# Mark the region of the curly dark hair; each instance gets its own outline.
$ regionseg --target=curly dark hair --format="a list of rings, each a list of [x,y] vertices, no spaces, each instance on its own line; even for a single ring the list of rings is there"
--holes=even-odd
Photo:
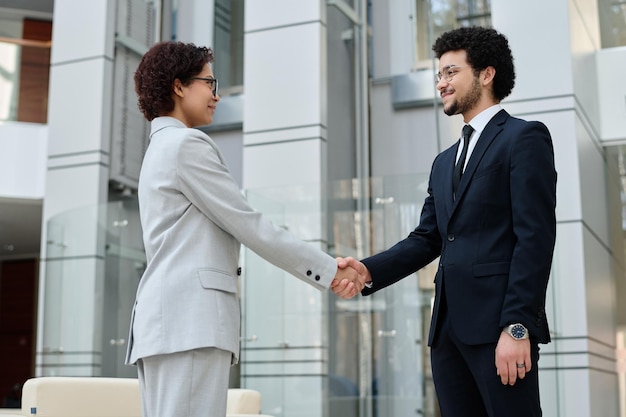
[[[432,48],[437,58],[441,58],[443,54],[450,51],[465,50],[467,55],[467,61],[472,66],[475,76],[489,66],[495,67],[496,73],[493,85],[493,94],[495,99],[500,101],[510,94],[515,84],[515,72],[512,54],[506,37],[492,28],[476,27],[463,27],[443,33],[435,42]]]
[[[174,102],[172,98],[173,84],[175,79],[179,79],[184,85],[188,85],[193,77],[201,72],[205,64],[212,62],[214,57],[212,49],[205,47],[198,47],[191,43],[187,43],[171,41],[165,41],[154,44],[142,58],[134,76],[135,90],[138,96],[138,107],[149,122],[159,116],[171,112],[174,108]]]

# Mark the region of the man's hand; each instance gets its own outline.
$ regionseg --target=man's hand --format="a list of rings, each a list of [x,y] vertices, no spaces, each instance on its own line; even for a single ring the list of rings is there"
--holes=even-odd
[[[495,350],[495,363],[497,370],[497,374],[501,379],[503,385],[514,385],[517,379],[523,379],[527,373],[531,371],[532,365],[530,354],[530,342],[528,339],[520,340],[515,340],[509,335],[503,331],[501,334]]]
[[[351,257],[346,258],[336,258],[338,265],[337,273],[331,284],[331,288],[339,297],[347,299],[354,297],[357,294],[362,291],[366,282],[371,281],[371,278],[364,264],[357,260]]]

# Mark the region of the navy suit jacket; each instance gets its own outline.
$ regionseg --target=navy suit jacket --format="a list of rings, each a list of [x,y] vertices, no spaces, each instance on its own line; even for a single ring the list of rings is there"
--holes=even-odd
[[[365,288],[362,294],[367,295],[386,287],[411,274],[440,256],[435,281],[436,293],[429,338],[431,346],[436,335],[444,290],[450,325],[459,339],[469,345],[497,342],[503,327],[512,323],[522,323],[528,328],[532,339],[539,343],[549,343],[550,337],[545,311],[545,300],[556,235],[556,175],[552,142],[548,129],[541,122],[518,120],[502,109],[489,122],[481,134],[468,162],[454,199],[452,191],[452,175],[458,144],[454,145],[437,156],[432,167],[427,196],[423,206],[419,225],[403,240],[385,251],[363,260],[372,277],[372,289]]]

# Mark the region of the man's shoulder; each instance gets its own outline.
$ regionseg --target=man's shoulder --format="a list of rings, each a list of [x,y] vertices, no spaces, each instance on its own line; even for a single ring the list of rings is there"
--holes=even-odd
[[[502,121],[506,126],[513,127],[521,129],[540,126],[545,127],[544,123],[538,120],[529,120],[514,116],[510,115],[503,110],[504,114],[505,112],[504,118]]]
[[[436,164],[439,160],[449,158],[447,157],[452,157],[456,156],[456,153],[458,145],[458,141],[457,141],[444,150],[437,154],[432,164]]]

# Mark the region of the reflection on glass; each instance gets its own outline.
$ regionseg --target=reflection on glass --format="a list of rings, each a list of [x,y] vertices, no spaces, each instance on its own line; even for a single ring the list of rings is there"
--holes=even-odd
[[[491,26],[491,0],[417,0],[416,10],[417,18],[415,19],[417,39],[416,40],[418,62],[415,67],[420,67],[419,62],[429,60],[431,56],[431,47],[434,41],[442,34],[447,31],[464,26]]]

